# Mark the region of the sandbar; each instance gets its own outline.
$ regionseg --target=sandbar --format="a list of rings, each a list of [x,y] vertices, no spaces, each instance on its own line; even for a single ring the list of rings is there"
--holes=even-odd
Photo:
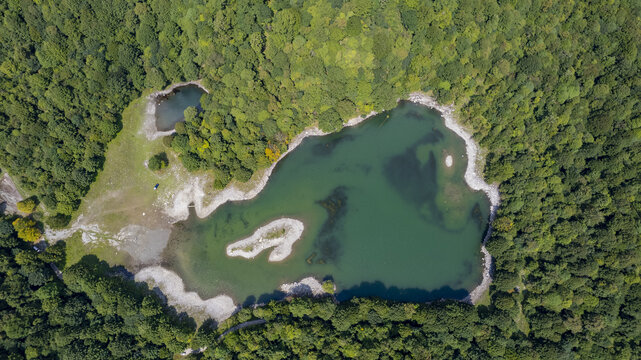
[[[265,250],[274,247],[267,260],[273,262],[283,261],[291,254],[293,245],[301,236],[304,229],[304,225],[301,221],[290,218],[279,218],[257,229],[251,236],[228,245],[226,249],[227,255],[231,257],[239,256],[247,259],[251,259],[255,257]]]

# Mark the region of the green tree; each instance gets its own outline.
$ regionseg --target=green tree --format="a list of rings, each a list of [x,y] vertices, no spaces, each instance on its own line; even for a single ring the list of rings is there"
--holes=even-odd
[[[161,152],[152,156],[148,161],[148,168],[153,171],[158,171],[168,166],[169,161],[166,153],[165,152]]]

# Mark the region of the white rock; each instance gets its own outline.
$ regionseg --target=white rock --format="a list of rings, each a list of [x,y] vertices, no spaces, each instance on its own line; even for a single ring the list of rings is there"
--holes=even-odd
[[[185,311],[191,315],[200,313],[204,313],[218,322],[220,322],[230,317],[238,308],[230,296],[224,295],[219,295],[210,299],[204,300],[195,292],[186,292],[182,279],[174,272],[159,266],[152,266],[141,269],[135,276],[135,281],[145,281],[152,287],[158,287],[166,297],[169,305],[176,307],[178,311]]]
[[[313,277],[308,277],[296,282],[281,284],[280,289],[288,295],[303,296],[317,296],[325,294],[325,292],[322,287],[322,284],[318,280]]]
[[[453,164],[453,157],[451,155],[447,155],[445,159],[445,163],[446,167],[450,168]]]

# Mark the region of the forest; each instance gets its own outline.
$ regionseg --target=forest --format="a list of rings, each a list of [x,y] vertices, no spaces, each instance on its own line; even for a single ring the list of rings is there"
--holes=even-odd
[[[0,351],[17,358],[168,358],[187,347],[207,349],[192,357],[241,359],[328,358],[630,359],[641,358],[641,197],[641,73],[641,2],[630,0],[571,2],[527,0],[523,1],[300,0],[242,1],[161,0],[139,1],[10,0],[0,3],[0,167],[40,201],[48,215],[44,221],[51,227],[65,226],[100,171],[108,144],[122,128],[122,109],[148,89],[161,89],[173,82],[201,79],[210,94],[202,98],[202,112],[186,111],[186,121],[167,142],[189,171],[213,171],[219,188],[234,180],[244,181],[279,157],[292,137],[310,125],[332,132],[353,116],[393,108],[398,100],[417,90],[432,95],[442,104],[455,104],[459,118],[486,151],[485,176],[488,182],[500,182],[501,204],[487,247],[494,259],[494,277],[487,304],[474,306],[450,300],[417,305],[360,298],[338,304],[329,299],[292,299],[242,311],[223,324],[194,325],[122,275],[94,258],[65,269],[63,244],[39,252],[17,237],[12,220],[0,222],[1,253],[0,316]],[[224,328],[256,318],[268,320],[264,323],[220,336]],[[51,262],[63,268],[63,282],[51,272]]]

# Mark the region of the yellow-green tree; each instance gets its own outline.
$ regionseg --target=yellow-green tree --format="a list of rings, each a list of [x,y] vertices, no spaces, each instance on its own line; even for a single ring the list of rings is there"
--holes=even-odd
[[[41,238],[42,234],[40,230],[36,227],[36,223],[33,219],[19,217],[12,224],[20,239],[30,242],[36,242]]]
[[[30,214],[31,213],[35,210],[38,204],[37,203],[35,197],[31,197],[18,202],[17,203],[16,205],[18,210],[24,213]]]

